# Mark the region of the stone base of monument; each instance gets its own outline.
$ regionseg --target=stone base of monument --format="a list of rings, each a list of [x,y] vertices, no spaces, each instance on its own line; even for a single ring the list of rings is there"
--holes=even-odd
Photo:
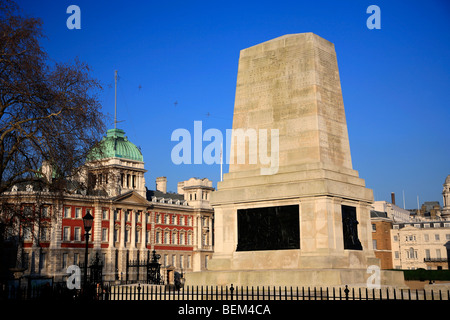
[[[279,269],[281,270],[263,270],[251,271],[247,270],[237,271],[217,271],[189,272],[185,274],[186,280],[185,285],[190,286],[229,286],[232,284],[235,286],[253,287],[262,286],[310,287],[335,287],[347,285],[350,287],[367,287],[369,277],[373,274],[366,269],[309,269],[287,270]],[[389,270],[380,270],[380,285],[402,288],[407,288],[404,282],[403,273]]]
[[[196,272],[187,272],[185,276],[186,285],[226,286],[232,284],[236,286],[289,286],[296,287],[304,286],[327,287],[349,285],[347,286],[365,287],[369,284],[378,283],[382,286],[406,287],[404,280],[403,272],[379,269],[379,260],[374,257],[368,257],[364,252],[356,250],[348,250],[339,254],[330,252],[330,255],[317,255],[313,256],[303,255],[300,250],[277,250],[271,251],[234,252],[231,257],[216,257],[209,262],[208,271]]]

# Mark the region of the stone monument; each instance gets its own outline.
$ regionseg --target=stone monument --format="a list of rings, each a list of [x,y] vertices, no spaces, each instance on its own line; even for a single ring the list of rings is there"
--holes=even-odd
[[[369,266],[379,264],[372,247],[370,212],[373,194],[352,166],[347,128],[335,49],[332,43],[312,33],[302,33],[283,36],[240,51],[233,122],[233,129],[252,129],[256,132],[277,130],[278,136],[258,136],[272,156],[277,156],[277,169],[263,175],[261,169],[267,168],[267,161],[248,161],[256,150],[250,147],[250,142],[231,141],[232,154],[228,172],[211,196],[211,204],[215,210],[215,233],[214,254],[208,265],[208,271],[186,274],[186,284],[225,285],[231,284],[248,286],[265,285],[364,285],[371,274],[366,271]],[[403,284],[403,276],[398,273],[381,271],[381,284]],[[236,153],[246,151],[246,161],[237,161]]]

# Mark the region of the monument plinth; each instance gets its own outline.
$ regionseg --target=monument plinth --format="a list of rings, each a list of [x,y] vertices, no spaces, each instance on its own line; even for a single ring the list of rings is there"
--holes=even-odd
[[[364,284],[369,276],[366,269],[370,265],[380,265],[372,247],[370,212],[373,194],[352,166],[347,128],[335,49],[332,43],[312,33],[283,36],[243,50],[240,54],[233,122],[233,130],[242,129],[257,132],[277,130],[278,136],[258,136],[258,148],[265,147],[271,157],[276,156],[277,167],[272,172],[261,174],[270,165],[265,161],[249,161],[256,151],[248,141],[231,141],[232,156],[230,160],[229,171],[218,185],[218,190],[211,195],[211,204],[215,210],[215,240],[213,257],[208,264],[209,271],[187,274],[186,284],[224,285],[232,283],[236,285],[323,285]],[[396,282],[393,274],[384,274],[381,283]],[[246,161],[239,161],[237,154],[245,150]]]

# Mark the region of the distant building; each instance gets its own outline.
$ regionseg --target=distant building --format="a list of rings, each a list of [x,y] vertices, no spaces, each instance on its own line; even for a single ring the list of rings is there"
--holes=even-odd
[[[391,239],[390,235],[393,223],[391,218],[389,218],[386,212],[376,211],[372,210],[371,213],[372,235],[373,247],[376,257],[380,259],[380,265],[381,269],[393,269],[392,256]]]
[[[390,203],[386,201],[375,201],[372,205],[374,211],[383,212],[387,213],[386,214],[388,219],[390,219],[394,222],[409,222],[411,219],[410,211],[407,210],[399,207],[393,203]]]
[[[394,223],[391,232],[392,258],[394,269],[415,269],[422,268],[430,270],[443,269],[449,269],[449,264],[448,260],[450,247],[450,221],[428,221],[419,221],[408,223]]]

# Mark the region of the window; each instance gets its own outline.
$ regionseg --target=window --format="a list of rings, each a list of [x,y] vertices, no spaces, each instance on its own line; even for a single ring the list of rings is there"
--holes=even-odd
[[[427,242],[429,241],[429,234],[424,234],[424,241]]]
[[[65,207],[64,210],[64,218],[71,218],[71,208],[69,207]]]
[[[192,239],[192,234],[190,233],[188,233],[187,244],[190,245],[191,245]]]
[[[184,256],[182,255],[180,255],[179,262],[179,266],[180,268],[184,268]]]
[[[172,234],[172,244],[177,244],[177,234],[178,233],[174,232]]]
[[[77,265],[79,264],[79,254],[78,253],[74,253],[74,264]]]
[[[155,242],[158,244],[162,243],[161,242],[161,233],[160,231],[156,231],[155,236]]]
[[[29,241],[33,240],[31,238],[31,228],[29,227],[24,227],[23,232],[23,237],[24,241]]]
[[[394,237],[394,241],[398,241],[398,236],[396,234]]]
[[[399,259],[399,252],[397,251],[394,252],[395,259]]]
[[[164,244],[169,244],[170,237],[170,233],[167,231],[165,232],[164,233]]]
[[[75,218],[78,219],[82,217],[81,214],[81,208],[76,208],[75,211]]]
[[[161,223],[161,216],[158,212],[156,215],[156,223]]]
[[[176,266],[176,255],[172,255],[172,266]]]
[[[118,210],[114,210],[114,221],[118,221],[119,219],[119,215]]]
[[[440,235],[439,234],[435,234],[435,240],[438,241],[440,240]]]
[[[64,227],[63,232],[63,241],[70,241],[70,227]]]
[[[24,216],[26,217],[31,215],[33,211],[32,207],[30,206],[24,206],[23,211]]]
[[[113,236],[114,234],[114,242],[118,242],[119,241],[118,238],[118,229],[114,229]]]
[[[180,243],[181,245],[185,245],[185,234],[184,233],[180,233]]]
[[[108,214],[108,210],[103,209],[102,212],[102,220],[107,220],[109,219]]]
[[[39,269],[43,270],[46,266],[46,254],[45,252],[41,252],[39,262]]]
[[[441,258],[441,250],[440,249],[436,249],[436,258],[439,259]]]
[[[373,242],[373,249],[376,250],[377,250],[377,240],[372,240]]]
[[[410,259],[417,259],[417,252],[418,251],[414,250],[415,249],[411,247],[407,252],[407,258]]]
[[[426,249],[425,252],[426,259],[430,259],[431,255],[430,257],[430,250],[428,249]]]
[[[191,257],[189,254],[187,257],[187,261],[186,262],[187,264],[187,268],[191,268]]]
[[[62,258],[62,269],[65,269],[67,266],[68,255],[67,253],[63,253]]]
[[[46,242],[44,241],[49,241],[50,239],[49,234],[50,236],[49,232],[49,228],[47,227],[42,227],[40,231],[41,231],[40,234],[40,240]]]
[[[446,240],[450,240],[450,234],[446,234]]]
[[[75,227],[74,230],[74,240],[77,241],[81,241],[81,228],[79,227]]]
[[[108,240],[108,230],[107,228],[103,228],[102,231],[102,240],[103,242],[107,242]]]
[[[50,213],[49,213],[50,211],[48,206],[43,206],[41,209],[42,218],[43,217],[48,218]]]
[[[23,255],[22,263],[22,267],[28,269],[28,268],[30,264],[30,259],[29,261],[30,257],[29,259],[30,254],[26,252],[24,252]]]
[[[164,256],[164,266],[168,266],[168,256],[166,253]]]

